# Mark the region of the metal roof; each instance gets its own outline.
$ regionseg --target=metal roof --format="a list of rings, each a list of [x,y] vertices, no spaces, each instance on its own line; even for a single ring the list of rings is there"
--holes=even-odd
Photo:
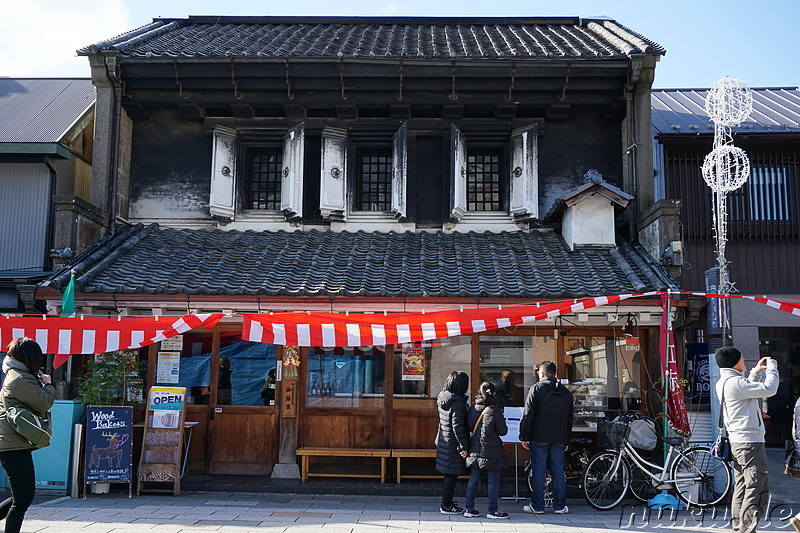
[[[102,240],[45,284],[60,289],[68,282],[71,269],[76,272],[76,285],[82,293],[130,294],[191,294],[245,296],[311,296],[547,298],[597,296],[675,288],[663,271],[640,249],[623,242],[617,247],[588,247],[571,251],[560,234],[554,231],[482,233],[407,232],[403,233],[308,231],[235,231],[161,228],[156,224],[138,224]]]
[[[661,55],[665,50],[656,43],[609,19],[582,19],[575,17],[523,18],[436,18],[280,17],[192,17],[182,19],[154,19],[152,23],[78,50],[78,54],[87,55],[104,51],[115,52],[124,57],[173,59],[178,58],[212,58],[216,57],[275,58],[299,57],[308,58],[419,59],[546,59],[624,59],[637,54]]]
[[[71,127],[95,102],[95,90],[89,78],[0,78],[0,142],[22,142],[26,143],[47,142],[60,142]]]
[[[710,89],[660,89],[652,91],[651,102],[653,129],[655,135],[668,134],[713,134],[713,124],[704,109],[706,97]],[[753,88],[753,111],[749,119],[732,130],[736,133],[759,133],[800,132],[800,92],[796,86],[784,88]]]

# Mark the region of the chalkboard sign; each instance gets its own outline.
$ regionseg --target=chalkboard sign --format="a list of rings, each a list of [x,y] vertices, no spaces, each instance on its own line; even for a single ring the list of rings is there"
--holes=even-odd
[[[85,460],[84,480],[86,484],[99,483],[132,483],[132,440],[133,436],[132,413],[132,407],[109,406],[89,406],[87,410]]]

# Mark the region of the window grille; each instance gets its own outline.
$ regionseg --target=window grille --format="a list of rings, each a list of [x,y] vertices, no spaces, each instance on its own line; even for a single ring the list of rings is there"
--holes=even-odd
[[[786,167],[766,166],[752,166],[749,179],[742,188],[732,192],[729,196],[729,210],[732,221],[791,221],[790,209],[789,186]]]
[[[497,151],[483,150],[476,151],[468,150],[467,157],[467,211],[501,211],[503,207],[503,194],[501,178],[501,153]]]
[[[247,208],[257,210],[280,210],[281,204],[281,189],[282,149],[276,148],[274,149],[248,149],[247,154]]]
[[[391,149],[359,149],[357,156],[357,177],[355,206],[356,210],[365,211],[390,212],[391,208],[392,180],[392,156]]]

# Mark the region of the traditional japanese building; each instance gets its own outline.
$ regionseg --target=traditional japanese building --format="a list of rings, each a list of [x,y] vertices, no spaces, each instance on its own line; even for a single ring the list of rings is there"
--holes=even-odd
[[[108,234],[40,287],[36,296],[56,312],[71,269],[75,271],[78,312],[105,315],[179,315],[188,312],[222,312],[228,315],[213,329],[183,335],[178,383],[190,390],[189,420],[197,421],[189,457],[190,472],[269,474],[276,463],[293,464],[297,447],[429,448],[436,431],[435,399],[447,374],[457,369],[469,373],[473,392],[482,379],[502,382],[508,406],[520,406],[538,361],[556,360],[560,377],[576,386],[576,431],[590,433],[601,411],[627,404],[656,413],[661,405],[643,394],[660,376],[657,333],[662,310],[656,294],[531,323],[416,343],[290,347],[242,340],[242,313],[284,312],[419,313],[444,309],[487,308],[676,289],[652,252],[679,238],[665,230],[651,181],[638,179],[652,172],[650,85],[662,47],[612,20],[569,18],[434,18],[194,17],[163,19],[78,51],[89,59],[98,99],[92,195],[116,224]],[[142,350],[149,385],[157,383],[158,346]],[[280,401],[288,369],[299,372],[292,402]],[[640,344],[627,343],[623,329]]]

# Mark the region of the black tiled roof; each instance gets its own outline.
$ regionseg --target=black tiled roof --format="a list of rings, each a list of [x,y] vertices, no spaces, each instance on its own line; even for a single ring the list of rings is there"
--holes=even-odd
[[[156,58],[204,58],[217,57],[272,58],[301,57],[305,58],[442,59],[616,59],[638,54],[664,54],[661,46],[609,19],[582,19],[571,17],[524,19],[502,18],[410,18],[272,17],[206,17],[179,19],[156,19],[151,23],[116,37],[80,49],[77,53],[85,55],[106,51],[116,52],[123,57]]]
[[[383,233],[315,231],[276,232],[170,229],[138,224],[102,241],[45,284],[60,289],[69,281],[69,268],[76,270],[78,290],[83,293],[296,296],[459,297],[548,298],[593,296],[675,288],[643,252],[623,242],[618,248],[588,248],[570,251],[560,234],[553,231],[462,233]]]

